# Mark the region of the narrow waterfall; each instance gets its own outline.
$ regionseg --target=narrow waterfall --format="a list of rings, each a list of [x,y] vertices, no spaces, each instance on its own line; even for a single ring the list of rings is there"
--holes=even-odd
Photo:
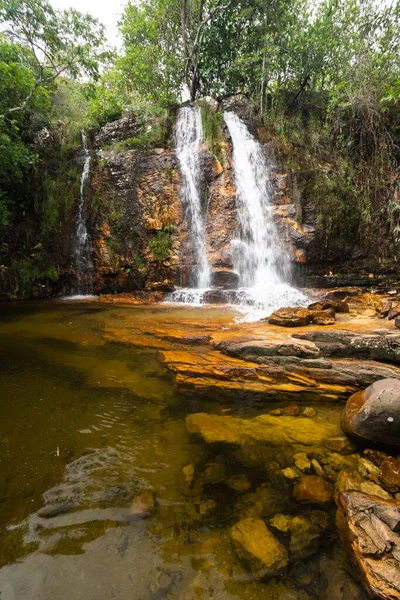
[[[179,109],[176,125],[175,136],[175,145],[181,177],[181,187],[180,198],[185,211],[188,225],[190,249],[193,263],[190,275],[192,288],[177,290],[170,295],[168,301],[183,302],[193,304],[201,304],[203,292],[210,287],[211,277],[206,248],[206,236],[201,197],[201,178],[202,172],[201,149],[203,142],[203,135],[200,109],[194,105]]]
[[[246,314],[249,321],[269,314],[280,307],[300,305],[306,301],[306,297],[298,290],[290,286],[287,282],[290,276],[290,264],[289,257],[280,243],[273,220],[272,187],[270,182],[271,164],[267,159],[260,143],[255,140],[242,120],[233,112],[224,112],[224,119],[232,139],[235,180],[237,191],[237,206],[240,229],[239,236],[231,242],[231,247],[234,269],[239,273],[239,286],[238,297],[242,309]]]
[[[78,208],[75,249],[75,266],[77,278],[77,286],[76,291],[78,295],[88,295],[93,291],[92,280],[93,270],[92,255],[92,245],[87,228],[86,219],[86,215],[84,197],[85,188],[89,177],[90,165],[90,153],[87,147],[86,135],[83,130],[81,133],[82,145],[85,155],[85,157],[80,185],[80,200]]]

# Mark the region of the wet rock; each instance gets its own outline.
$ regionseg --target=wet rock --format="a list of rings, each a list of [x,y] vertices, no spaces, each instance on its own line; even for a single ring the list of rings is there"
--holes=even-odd
[[[347,302],[338,300],[334,301],[335,300],[324,300],[322,301],[315,302],[307,306],[308,310],[317,311],[322,311],[330,309],[336,312],[341,313],[349,313],[349,306]]]
[[[381,482],[385,489],[393,493],[400,491],[400,458],[388,457],[382,463],[380,469],[381,469],[380,478]]]
[[[273,325],[276,325],[284,327],[296,327],[308,325],[312,320],[313,313],[305,308],[299,307],[291,307],[287,308],[282,308],[272,313],[268,319],[268,322]]]
[[[155,508],[155,503],[154,494],[151,490],[146,490],[142,492],[134,499],[129,508],[128,514],[132,517],[139,517],[144,518],[150,516],[154,512]]]
[[[203,295],[203,299],[204,303],[215,304],[225,304],[227,303],[227,299],[226,292],[222,289],[211,289],[206,291],[205,291]]]
[[[239,492],[246,492],[251,486],[251,484],[246,475],[242,474],[243,475],[235,475],[229,478],[227,481],[228,486],[232,489]]]
[[[359,287],[352,286],[348,287],[337,288],[331,291],[326,294],[324,300],[343,300],[348,297],[352,297],[360,295],[363,293],[363,289]]]
[[[263,520],[249,518],[243,520],[236,524],[231,528],[231,540],[234,548],[239,558],[247,564],[256,579],[262,579],[279,574],[288,564],[288,555],[286,550],[269,530]]]
[[[325,326],[334,324],[336,320],[335,315],[335,311],[332,309],[325,309],[327,310],[316,311],[316,310],[312,311],[312,322],[316,325],[321,325]]]
[[[385,501],[360,492],[350,491],[339,494],[339,508],[336,521],[342,541],[348,552],[368,593],[373,597],[385,600],[400,599],[400,503],[393,501]]]
[[[285,356],[295,356],[301,358],[313,358],[320,355],[320,350],[312,342],[293,339],[278,339],[269,338],[265,339],[243,342],[218,342],[215,347],[230,356],[233,356],[248,360],[254,357]]]
[[[342,428],[344,432],[360,444],[367,445],[378,445],[391,448],[400,448],[400,380],[391,378],[375,382],[362,392],[357,392],[350,397],[342,414]]]
[[[295,486],[293,490],[293,495],[297,501],[310,503],[321,504],[327,503],[331,501],[333,497],[333,488],[327,481],[316,475],[309,475],[303,477]]]
[[[290,526],[291,533],[290,544],[290,552],[294,559],[303,559],[307,558],[316,552],[318,549],[320,534],[320,529],[308,519],[303,516],[295,516],[292,520]]]
[[[234,271],[230,269],[223,268],[213,269],[211,276],[211,283],[213,287],[219,287],[225,289],[235,289],[238,287],[239,279],[239,275]]]

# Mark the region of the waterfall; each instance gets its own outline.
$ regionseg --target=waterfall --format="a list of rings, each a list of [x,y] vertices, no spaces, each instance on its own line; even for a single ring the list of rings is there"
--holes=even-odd
[[[233,112],[224,112],[224,119],[232,139],[235,180],[237,192],[237,206],[240,229],[239,236],[231,242],[231,247],[234,269],[239,273],[239,286],[238,297],[242,311],[246,313],[246,319],[251,320],[267,315],[280,307],[300,305],[306,302],[306,297],[298,290],[290,286],[287,282],[290,276],[290,262],[287,254],[279,241],[277,232],[273,221],[272,186],[270,182],[271,162],[267,160],[261,144],[257,142],[241,119]]]
[[[87,147],[86,136],[83,130],[81,131],[82,145],[85,154],[85,158],[81,177],[80,188],[80,199],[78,209],[75,248],[75,266],[77,278],[77,287],[76,291],[78,295],[86,295],[91,294],[92,290],[93,262],[92,264],[92,245],[87,228],[84,195],[87,182],[89,177],[90,165],[90,153]]]
[[[194,264],[190,276],[193,288],[178,290],[169,295],[168,301],[201,304],[203,292],[210,287],[211,276],[206,247],[206,236],[201,197],[201,184],[202,170],[201,149],[203,142],[203,135],[200,109],[194,105],[179,109],[176,125],[175,136],[175,145],[181,178],[180,200],[184,208],[188,226],[189,242]]]

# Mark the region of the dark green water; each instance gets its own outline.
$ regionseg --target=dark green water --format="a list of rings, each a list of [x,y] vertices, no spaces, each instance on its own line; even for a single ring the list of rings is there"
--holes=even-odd
[[[234,415],[252,415],[267,410],[233,402],[221,405],[214,398],[200,399],[176,393],[173,377],[160,362],[157,351],[106,342],[103,336],[105,327],[124,327],[124,316],[138,322],[166,315],[180,323],[186,318],[202,320],[219,316],[201,311],[126,308],[87,303],[57,303],[0,305],[0,403],[0,600],[56,600],[117,598],[123,600],[148,600],[166,598],[185,600],[217,598],[225,599],[320,600],[360,599],[364,597],[351,578],[333,526],[334,506],[327,511],[331,526],[321,536],[317,546],[289,565],[286,575],[263,583],[255,582],[232,549],[228,530],[237,521],[244,502],[256,502],[260,489],[272,485],[265,473],[244,468],[230,455],[214,451],[187,437],[184,417],[191,412],[229,412]],[[222,482],[205,486],[199,495],[188,494],[182,486],[182,468],[189,464],[212,466],[222,461],[231,474],[247,475],[252,487],[244,497]],[[132,515],[131,502],[142,492],[152,492],[156,505],[150,516]],[[320,418],[338,422],[340,408],[318,407]],[[304,507],[291,503],[284,509],[292,515],[305,513]],[[276,455],[286,456],[289,450],[283,447]]]

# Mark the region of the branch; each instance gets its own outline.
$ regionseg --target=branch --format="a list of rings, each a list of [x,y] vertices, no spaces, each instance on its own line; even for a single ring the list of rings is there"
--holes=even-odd
[[[30,91],[24,100],[21,105],[8,109],[4,114],[0,115],[0,118],[2,118],[9,114],[19,111],[21,111],[25,109],[29,101],[40,86],[55,80],[63,72],[68,67],[64,66],[61,68],[51,76],[46,78],[41,77],[32,87]]]
[[[232,4],[234,0],[228,0],[227,4],[218,5],[212,9],[199,25],[193,45],[191,54],[188,60],[192,58],[197,48],[202,31],[205,26],[214,16],[218,12],[226,9]]]

